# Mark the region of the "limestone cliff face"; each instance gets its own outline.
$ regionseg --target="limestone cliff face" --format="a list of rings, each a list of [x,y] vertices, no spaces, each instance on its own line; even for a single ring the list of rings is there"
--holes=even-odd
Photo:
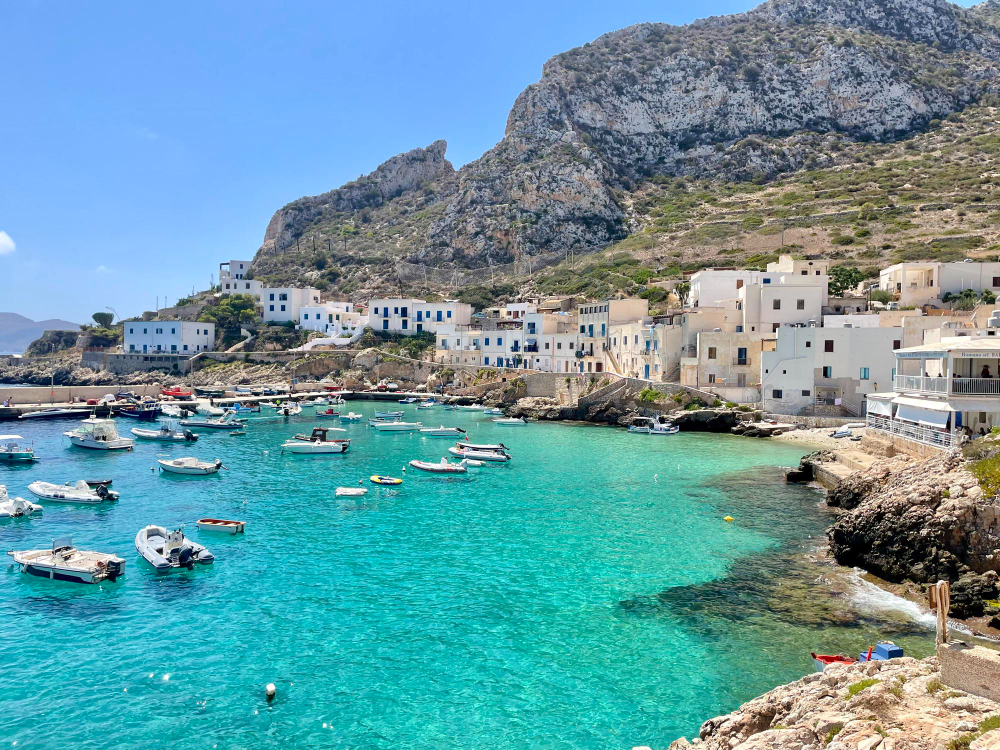
[[[420,179],[387,180],[397,159],[408,165],[417,151],[394,158],[368,177],[320,197],[297,200],[275,215],[261,248],[302,235],[329,206],[343,215],[390,206],[395,189],[430,179],[436,186],[433,199],[418,208],[424,224],[406,224],[409,233],[387,232],[401,257],[421,263],[480,266],[528,255],[599,249],[627,234],[622,203],[636,183],[656,175],[690,175],[740,181],[831,162],[820,136],[837,132],[862,140],[891,140],[905,137],[977,99],[997,77],[1000,37],[990,5],[969,11],[944,0],[771,0],[745,14],[705,19],[684,27],[647,23],[612,32],[546,62],[540,81],[527,87],[512,105],[503,140],[480,158],[442,180],[443,150],[420,169],[402,168]],[[370,191],[370,180],[393,188]]]

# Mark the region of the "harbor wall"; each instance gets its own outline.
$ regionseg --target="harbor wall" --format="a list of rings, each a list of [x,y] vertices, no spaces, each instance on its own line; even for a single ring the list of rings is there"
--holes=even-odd
[[[101,385],[97,386],[30,386],[6,388],[0,389],[0,402],[11,398],[15,406],[61,404],[93,398],[100,398],[109,393],[113,394],[119,390],[117,386],[111,385]],[[161,387],[158,383],[150,385],[135,385],[125,386],[126,390],[132,391],[141,396],[155,396],[160,393]]]

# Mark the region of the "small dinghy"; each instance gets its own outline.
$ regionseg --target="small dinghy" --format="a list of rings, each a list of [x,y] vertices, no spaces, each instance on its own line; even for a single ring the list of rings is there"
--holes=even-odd
[[[342,423],[355,422],[359,422],[363,419],[363,415],[352,411],[347,414],[340,414],[340,420]]]
[[[448,449],[451,454],[461,458],[471,459],[488,462],[499,463],[503,463],[508,462],[511,458],[509,454],[501,451],[480,451],[453,447]]]
[[[0,518],[13,518],[29,516],[35,513],[41,513],[44,508],[40,505],[32,503],[20,497],[9,498],[5,485],[0,485]]]
[[[168,532],[164,527],[149,525],[140,530],[135,539],[135,545],[138,552],[158,573],[165,573],[182,568],[193,569],[195,564],[207,565],[214,563],[214,556],[203,546],[192,541],[184,536],[182,528],[177,530]]]
[[[368,492],[368,488],[358,487],[337,487],[335,493],[337,497],[358,497],[366,495]]]
[[[321,412],[317,411],[314,415],[318,418],[341,418],[341,422],[343,419],[339,411],[332,408],[326,410]]]
[[[10,550],[7,554],[13,557],[15,563],[19,564],[23,573],[55,580],[92,584],[107,580],[113,582],[125,572],[125,561],[113,554],[79,550],[74,547],[70,536],[53,540],[52,549],[17,551]]]
[[[129,431],[138,438],[146,440],[150,440],[168,442],[197,442],[198,436],[189,430],[178,430],[168,423],[166,423],[156,430],[145,429],[141,428],[133,428]]]
[[[376,419],[393,419],[400,418],[404,415],[404,411],[388,411],[384,412],[376,410],[374,414]]]
[[[26,445],[22,442],[26,439],[18,435],[2,435],[0,438],[0,463],[16,463],[31,462],[37,460],[34,454],[33,445]]]
[[[521,425],[525,424],[525,420],[523,418],[515,417],[503,417],[491,419],[493,423],[499,425]]]
[[[28,485],[28,490],[33,494],[42,499],[59,502],[85,504],[95,504],[107,501],[115,501],[119,499],[119,493],[108,489],[104,484],[92,488],[84,479],[71,484],[60,485],[39,481],[34,482]]]
[[[213,462],[207,462],[201,461],[194,457],[183,457],[175,459],[161,459],[157,461],[160,467],[161,471],[166,471],[171,473],[187,475],[203,475],[216,474],[223,466],[221,459],[217,459]]]
[[[208,531],[215,531],[225,533],[232,535],[245,532],[245,522],[233,520],[206,518],[197,520],[197,528]]]
[[[465,434],[465,430],[461,428],[441,426],[437,428],[424,428],[420,429],[420,433],[429,437],[455,437]]]
[[[206,403],[199,403],[196,409],[197,413],[204,416],[216,417],[220,417],[224,416],[225,410]]]
[[[227,412],[221,417],[216,419],[204,417],[195,417],[179,421],[181,425],[187,427],[195,427],[209,429],[232,430],[243,428],[245,423],[236,418],[235,412]]]
[[[476,444],[468,442],[459,442],[455,444],[459,449],[478,451],[503,452],[507,452],[507,448],[503,443],[497,444]]]
[[[424,401],[426,402],[419,403],[416,408],[419,409],[429,409],[433,408],[437,403],[433,401]]]
[[[417,470],[438,474],[464,474],[468,471],[464,461],[459,463],[450,463],[446,458],[442,458],[439,463],[411,460],[408,465]]]
[[[404,482],[402,479],[388,476],[376,475],[371,475],[370,480],[373,484],[390,486],[393,485],[400,485]]]
[[[811,653],[817,671],[820,672],[824,671],[825,667],[831,664],[855,664],[856,660],[848,656],[840,654],[834,655],[827,655]]]

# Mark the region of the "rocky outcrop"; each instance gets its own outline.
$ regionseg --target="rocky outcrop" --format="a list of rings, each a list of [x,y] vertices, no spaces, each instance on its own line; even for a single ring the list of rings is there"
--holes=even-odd
[[[512,406],[505,410],[506,415],[510,417],[520,417],[529,419],[553,421],[560,420],[571,420],[577,418],[576,407],[561,405],[555,399],[543,397],[526,397],[520,399]]]
[[[733,428],[739,424],[739,413],[729,409],[699,409],[679,412],[672,416],[672,421],[680,427],[682,432],[702,432],[731,433]]]
[[[1000,571],[1000,503],[996,498],[985,497],[975,477],[968,472],[958,452],[942,454],[926,460],[891,459],[878,462],[867,471],[856,473],[842,482],[828,496],[828,505],[845,509],[828,533],[832,554],[841,564],[860,567],[884,579],[895,582],[907,580],[923,583],[944,579],[955,581],[952,614],[959,617],[982,614],[981,606],[975,602],[995,597],[996,571]]]
[[[672,743],[669,750],[685,750],[694,746],[706,750],[836,750],[936,750],[947,747],[1000,748],[1000,730],[993,728],[991,718],[1000,715],[1000,703],[942,687],[936,657],[920,661],[910,658],[845,666],[832,666],[774,690],[741,706],[735,712],[705,721],[693,743],[683,738]]]

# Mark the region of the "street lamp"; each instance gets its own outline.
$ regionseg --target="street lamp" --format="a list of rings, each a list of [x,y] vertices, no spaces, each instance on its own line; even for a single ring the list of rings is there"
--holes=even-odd
[[[114,309],[110,307],[106,307],[107,310],[111,311],[116,318],[120,321],[120,317]]]

